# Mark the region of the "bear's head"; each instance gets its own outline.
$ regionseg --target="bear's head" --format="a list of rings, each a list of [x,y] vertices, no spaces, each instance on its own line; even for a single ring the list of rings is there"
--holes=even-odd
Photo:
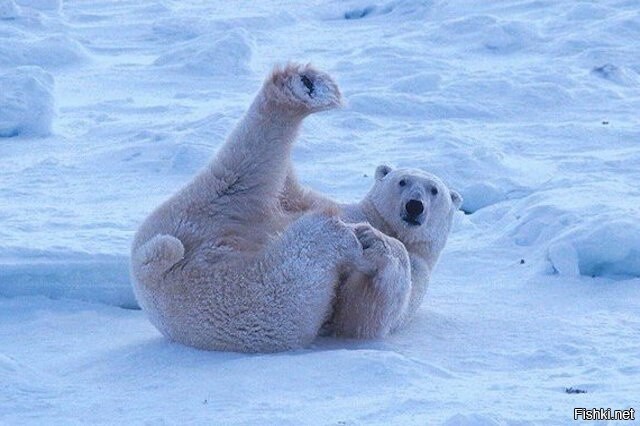
[[[374,185],[367,197],[384,222],[384,226],[395,234],[403,243],[413,243],[428,242],[444,245],[451,226],[452,219],[455,212],[461,205],[463,200],[459,193],[449,188],[435,175],[416,169],[393,169],[387,165],[381,165],[376,168]]]

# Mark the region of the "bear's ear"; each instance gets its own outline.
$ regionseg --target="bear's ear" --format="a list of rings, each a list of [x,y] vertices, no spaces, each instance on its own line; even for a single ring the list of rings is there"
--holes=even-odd
[[[391,167],[385,164],[384,164],[377,166],[375,173],[375,178],[376,180],[380,180],[386,176],[392,169]]]
[[[463,202],[463,198],[462,197],[458,192],[454,190],[450,190],[450,194],[451,196],[452,202],[456,209],[459,209]]]

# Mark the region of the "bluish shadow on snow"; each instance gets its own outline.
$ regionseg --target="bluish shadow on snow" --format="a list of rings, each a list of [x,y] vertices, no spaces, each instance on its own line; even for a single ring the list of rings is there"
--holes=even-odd
[[[503,233],[495,236],[497,240],[504,239],[502,244],[512,244],[516,247],[526,249],[530,257],[537,257],[545,263],[545,268],[539,272],[571,277],[584,276],[593,278],[600,277],[612,280],[626,280],[640,277],[640,219],[626,195],[627,188],[612,181],[604,180],[584,186],[576,185],[534,192],[518,200],[512,200],[477,211],[469,218],[475,225],[481,225],[487,221],[494,220],[504,224]]]
[[[363,8],[358,8],[349,10],[344,13],[344,19],[351,20],[356,19],[360,19],[364,18],[373,14],[377,11],[377,7],[374,5],[370,5]]]
[[[315,16],[325,20],[342,20],[351,21],[366,20],[386,15],[393,20],[399,18],[403,21],[424,19],[433,6],[433,1],[429,0],[416,2],[411,0],[393,0],[382,2],[371,2],[371,0],[357,0],[345,2],[336,2],[333,4],[329,2],[314,10]]]
[[[564,275],[583,275],[593,277],[604,277],[616,280],[626,280],[640,277],[640,226],[637,219],[627,218],[585,221],[554,239],[548,249],[548,258],[555,272]]]
[[[609,63],[595,67],[591,71],[593,75],[600,78],[622,86],[638,86],[640,83],[640,78],[637,72]]]
[[[128,257],[123,256],[77,253],[57,253],[33,251],[26,253],[22,251],[11,255],[4,253],[0,260],[0,296],[9,297],[32,295],[42,295],[53,299],[65,298],[96,302],[132,309],[138,308],[129,279]]]

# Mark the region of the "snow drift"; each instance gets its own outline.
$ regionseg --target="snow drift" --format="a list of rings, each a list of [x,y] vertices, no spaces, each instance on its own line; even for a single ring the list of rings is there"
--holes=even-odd
[[[0,76],[0,137],[8,137],[20,135],[33,136],[47,136],[51,131],[51,125],[54,114],[53,78],[50,74],[38,67],[19,67]]]
[[[124,2],[37,0],[0,0],[0,177],[0,424],[174,423],[301,424],[565,425],[571,423],[574,406],[632,408],[640,392],[640,264],[640,189],[640,89],[638,2],[469,1],[361,0],[318,2],[236,2],[143,0]],[[292,155],[303,183],[346,202],[361,198],[370,187],[378,163],[421,168],[441,176],[466,199],[431,282],[424,304],[411,327],[382,341],[365,342],[319,339],[311,349],[293,353],[247,357],[236,354],[200,352],[173,344],[161,337],[134,306],[127,268],[131,236],[150,211],[186,182],[207,162],[240,116],[272,65],[290,60],[312,62],[336,76],[347,102],[344,109],[308,120]],[[52,133],[53,104],[58,112]],[[587,393],[568,393],[570,387]]]
[[[214,38],[210,36],[203,36],[190,40],[183,45],[160,56],[154,61],[154,65],[167,67],[198,75],[206,75],[212,77],[239,74],[245,74],[250,72],[250,62],[253,49],[246,33],[239,29],[219,38]]]
[[[640,278],[640,217],[636,216],[616,217],[607,219],[601,216],[576,226],[551,242],[548,249],[548,258],[555,270],[562,275],[583,275],[593,277],[605,277],[615,279],[621,279]]]

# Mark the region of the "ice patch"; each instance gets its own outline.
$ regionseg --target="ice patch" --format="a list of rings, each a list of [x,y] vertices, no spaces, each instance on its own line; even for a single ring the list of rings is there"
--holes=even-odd
[[[47,136],[51,131],[51,125],[54,114],[53,77],[39,67],[20,67],[0,76],[0,137],[8,137],[20,135],[33,136]]]
[[[253,47],[245,31],[236,30],[221,38],[214,40],[207,36],[199,37],[187,42],[183,46],[162,55],[155,60],[153,65],[172,68],[197,75],[220,76],[235,74],[249,74]]]

